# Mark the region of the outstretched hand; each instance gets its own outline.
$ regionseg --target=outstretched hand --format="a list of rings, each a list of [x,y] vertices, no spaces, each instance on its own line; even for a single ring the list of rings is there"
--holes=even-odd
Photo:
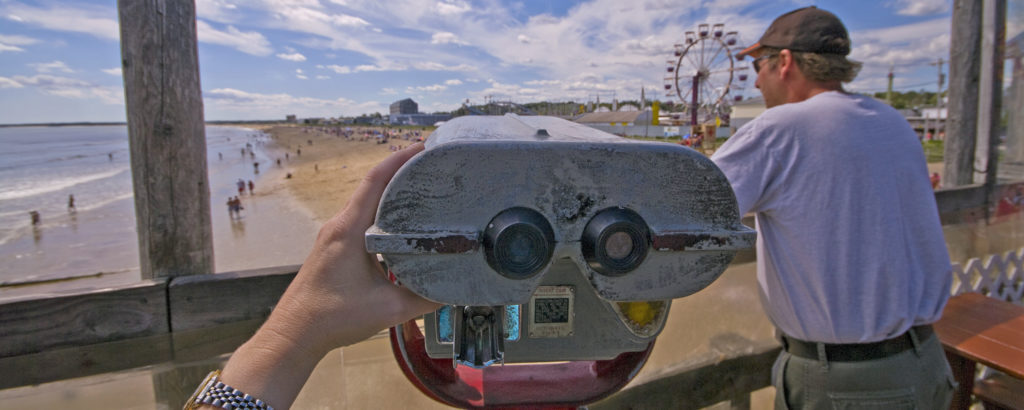
[[[432,311],[440,306],[390,282],[375,256],[366,252],[364,234],[373,223],[379,201],[388,183],[403,164],[423,149],[423,144],[415,144],[388,157],[369,172],[344,209],[333,217],[321,228],[313,249],[267,321],[254,336],[233,354],[220,377],[224,382],[277,408],[289,407],[317,363],[331,349],[360,341],[386,328]]]

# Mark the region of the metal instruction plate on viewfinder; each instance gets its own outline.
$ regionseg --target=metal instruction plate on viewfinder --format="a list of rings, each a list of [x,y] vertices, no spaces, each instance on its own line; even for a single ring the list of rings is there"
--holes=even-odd
[[[555,338],[573,336],[574,310],[575,289],[570,286],[539,286],[531,299],[529,307],[529,338]]]

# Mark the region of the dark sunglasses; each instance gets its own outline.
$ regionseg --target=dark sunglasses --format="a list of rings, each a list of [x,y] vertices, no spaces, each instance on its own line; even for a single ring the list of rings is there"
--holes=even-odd
[[[755,73],[759,73],[759,72],[761,68],[761,61],[764,60],[771,58],[777,55],[778,54],[767,54],[754,59],[752,63]]]

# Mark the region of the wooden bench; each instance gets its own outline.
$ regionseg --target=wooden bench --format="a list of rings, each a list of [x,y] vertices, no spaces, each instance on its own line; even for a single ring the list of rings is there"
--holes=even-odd
[[[942,319],[935,324],[935,329],[943,345],[959,387],[954,396],[951,409],[966,409],[970,408],[972,392],[990,408],[1007,408],[1024,409],[1024,354],[1024,307],[975,293],[966,293],[951,298],[944,311]],[[975,385],[976,364],[982,364],[1006,374],[983,380]]]
[[[997,374],[979,381],[975,385],[973,391],[974,395],[985,404],[985,410],[1010,409],[1024,409],[1024,381],[1010,377],[1004,374]]]

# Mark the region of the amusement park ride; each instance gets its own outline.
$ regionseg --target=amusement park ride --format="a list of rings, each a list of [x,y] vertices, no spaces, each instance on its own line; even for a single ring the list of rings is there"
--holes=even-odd
[[[729,124],[730,107],[733,101],[740,101],[749,76],[746,66],[738,67],[733,52],[739,42],[737,32],[725,30],[724,24],[699,24],[697,31],[686,31],[683,43],[674,45],[673,59],[667,61],[667,75],[664,79],[664,89],[668,98],[673,101],[677,111],[667,113],[667,117],[662,123],[677,125],[690,125],[692,134],[704,134],[713,139],[714,128]]]

